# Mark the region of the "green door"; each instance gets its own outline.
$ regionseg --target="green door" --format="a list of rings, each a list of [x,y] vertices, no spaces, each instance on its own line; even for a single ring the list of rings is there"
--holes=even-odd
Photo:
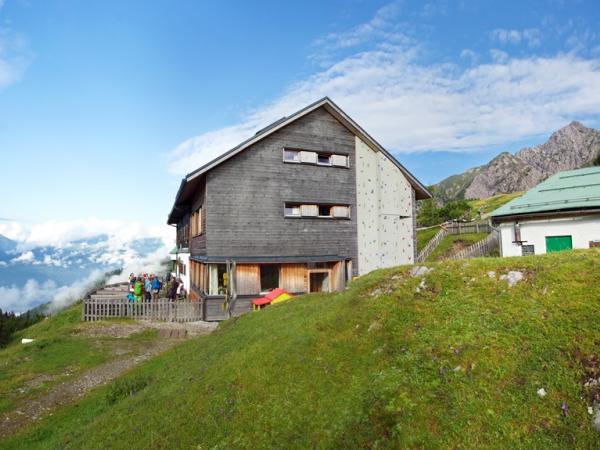
[[[573,249],[572,248],[572,236],[548,236],[545,238],[546,242],[546,249],[547,253]]]

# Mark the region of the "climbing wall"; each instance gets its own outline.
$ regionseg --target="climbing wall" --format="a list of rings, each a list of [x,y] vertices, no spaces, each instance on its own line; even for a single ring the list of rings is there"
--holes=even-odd
[[[413,196],[412,188],[399,168],[381,152],[376,152],[356,136],[356,179],[357,189],[358,267],[359,274],[363,274],[378,268],[387,267],[414,262]]]

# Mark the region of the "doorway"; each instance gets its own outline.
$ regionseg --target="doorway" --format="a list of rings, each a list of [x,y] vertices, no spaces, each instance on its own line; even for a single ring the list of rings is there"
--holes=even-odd
[[[260,287],[261,293],[270,289],[274,289],[279,287],[279,276],[280,266],[277,264],[265,264],[260,266]]]
[[[547,253],[562,251],[572,249],[572,236],[568,235],[569,236],[546,236],[545,241],[546,239],[546,249]]]
[[[330,271],[326,270],[327,271],[309,271],[309,292],[330,292]]]

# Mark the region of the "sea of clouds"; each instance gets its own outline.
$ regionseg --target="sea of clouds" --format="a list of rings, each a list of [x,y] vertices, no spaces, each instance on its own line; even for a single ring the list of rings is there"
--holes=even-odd
[[[174,244],[173,228],[165,226],[146,226],[139,223],[88,219],[73,221],[49,221],[30,225],[12,221],[0,222],[0,234],[3,238],[0,254],[0,308],[5,311],[22,312],[47,302],[49,312],[64,308],[83,296],[88,290],[102,282],[110,283],[126,280],[128,273],[158,272]],[[120,275],[106,275],[115,270],[122,270]]]

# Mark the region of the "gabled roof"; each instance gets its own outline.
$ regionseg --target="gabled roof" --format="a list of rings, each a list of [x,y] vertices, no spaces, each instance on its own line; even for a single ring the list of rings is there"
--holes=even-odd
[[[188,174],[182,181],[176,197],[174,205],[169,217],[168,224],[176,224],[177,211],[180,206],[179,200],[186,189],[187,185],[199,179],[202,175],[275,132],[304,116],[322,107],[324,108],[352,133],[358,137],[375,151],[381,152],[395,164],[406,177],[415,191],[417,200],[431,198],[431,193],[393,156],[355,122],[328,97],[324,97],[289,116],[280,119],[260,130],[253,136],[201,167]]]
[[[600,167],[590,167],[582,169],[560,172],[552,176],[528,191],[524,195],[509,202],[491,213],[492,218],[500,219],[504,217],[540,213],[559,212],[564,213],[570,210],[576,211],[600,208]]]

